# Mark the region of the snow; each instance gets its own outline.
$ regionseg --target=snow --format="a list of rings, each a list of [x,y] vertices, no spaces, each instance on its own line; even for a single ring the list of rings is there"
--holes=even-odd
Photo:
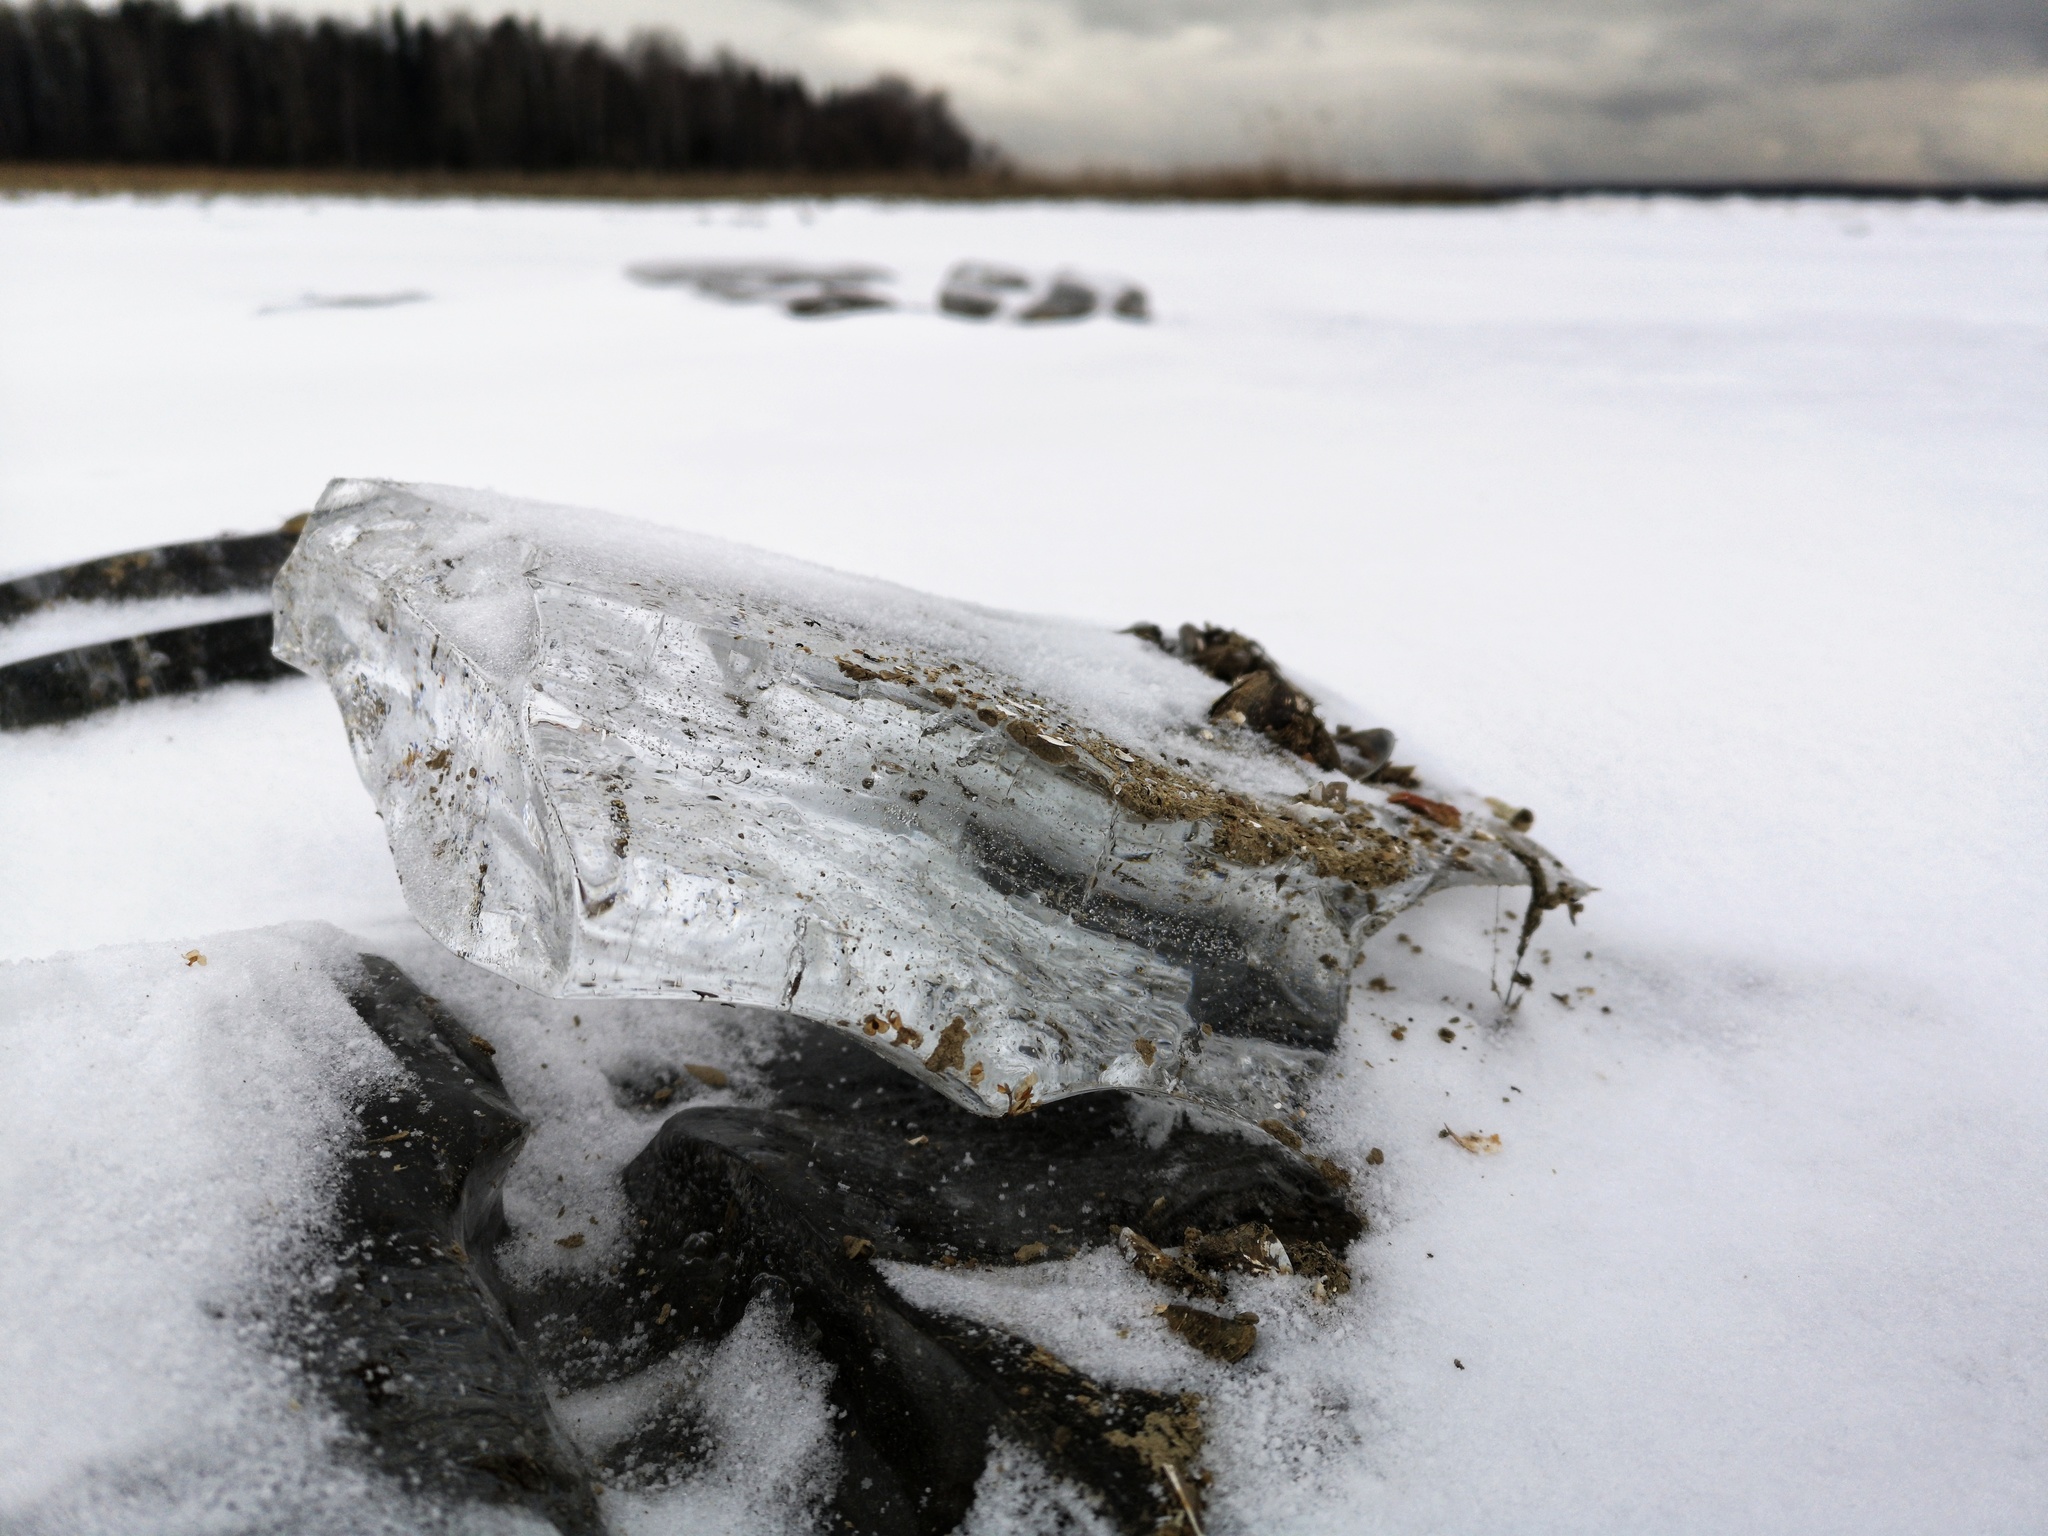
[[[640,207],[21,198],[0,205],[0,564],[20,570],[180,537],[273,526],[339,473],[470,483],[652,519],[977,602],[1105,624],[1215,619],[1255,635],[1300,679],[1359,700],[1466,780],[1538,811],[1536,835],[1601,889],[1575,931],[1552,917],[1532,998],[1505,1028],[1487,1012],[1493,895],[1439,896],[1367,953],[1397,991],[1360,994],[1317,1125],[1342,1162],[1380,1146],[1357,1291],[1330,1307],[1258,1294],[1262,1343],[1233,1375],[1143,1330],[1152,1298],[1108,1256],[1006,1276],[917,1279],[1124,1380],[1213,1381],[1214,1530],[2025,1530],[2047,1503],[2043,1032],[2048,543],[2048,212],[2037,207],[1573,201],[1484,210],[848,205]],[[0,950],[17,956],[144,940],[174,960],[189,933],[324,918],[428,972],[324,692],[290,681],[0,739]],[[807,322],[629,283],[632,262],[766,258],[887,264],[921,294],[958,258],[1129,271],[1153,296],[1151,325],[975,326],[916,311]],[[139,1301],[52,1195],[3,1227],[9,1264],[88,1267],[88,1310]],[[51,1365],[33,1380],[52,1467],[97,1455],[94,1374]],[[52,1107],[37,1136],[107,1125],[73,1047],[46,1030],[19,1035]],[[498,1058],[520,1103],[544,1074],[530,1055],[565,1025],[538,999]],[[258,312],[302,293],[430,293],[402,307]],[[166,1180],[194,1166],[185,1109],[167,1104]],[[1490,1157],[1437,1136],[1443,1127],[1503,1136]],[[0,1175],[19,1188],[29,1155],[11,1128]],[[51,1309],[48,1360],[85,1347]],[[228,1090],[166,1071],[157,1098]],[[631,1156],[620,1125],[594,1161]]]
[[[711,1447],[706,1464],[665,1480],[656,1473],[645,1488],[611,1491],[603,1504],[604,1517],[618,1536],[742,1536],[758,1530],[808,1530],[817,1522],[819,1498],[838,1469],[831,1429],[835,1411],[824,1395],[830,1371],[789,1340],[766,1303],[756,1300],[729,1336],[713,1347],[686,1345],[659,1364],[621,1383],[568,1395],[560,1406],[566,1429],[593,1456],[660,1411],[683,1413],[698,1409]]]
[[[308,926],[58,956],[0,967],[0,1070],[10,1097],[0,1128],[0,1288],[7,1299],[0,1362],[9,1390],[0,1417],[0,1517],[14,1531],[91,1532],[221,1530],[222,1503],[274,1528],[340,1531],[334,1515],[349,1499],[366,1501],[346,1529],[385,1529],[395,1501],[329,1460],[336,1425],[267,1343],[278,1318],[268,1295],[322,1262],[320,1243],[352,1101],[399,1070],[385,1047],[360,1022],[332,978],[353,958],[343,934]]]

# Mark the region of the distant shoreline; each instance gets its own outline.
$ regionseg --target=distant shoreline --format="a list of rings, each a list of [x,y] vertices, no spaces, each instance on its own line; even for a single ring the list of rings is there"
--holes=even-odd
[[[268,195],[422,199],[552,199],[642,202],[852,198],[951,201],[1303,202],[1364,205],[1465,206],[1583,196],[1656,196],[1702,198],[1989,201],[2002,203],[2048,201],[2048,183],[1747,182],[1743,181],[1496,183],[1349,180],[1268,169],[1231,169],[1155,174],[1088,172],[1060,175],[1016,171],[832,175],[789,173],[672,174],[593,171],[534,173],[249,169],[197,166],[0,162],[0,197],[49,192],[95,195]]]

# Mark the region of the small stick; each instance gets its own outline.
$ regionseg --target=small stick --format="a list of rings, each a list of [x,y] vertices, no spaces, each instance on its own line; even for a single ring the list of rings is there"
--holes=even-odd
[[[1187,1515],[1193,1536],[1204,1536],[1202,1528],[1194,1505],[1183,1484],[1176,1468],[1170,1463],[1164,1467],[1166,1476]]]

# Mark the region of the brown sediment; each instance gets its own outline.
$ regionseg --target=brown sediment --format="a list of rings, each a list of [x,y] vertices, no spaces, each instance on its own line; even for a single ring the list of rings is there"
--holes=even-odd
[[[1413,854],[1403,841],[1371,823],[1366,812],[1353,812],[1336,821],[1303,822],[1280,812],[1258,811],[1248,803],[1217,818],[1211,846],[1220,857],[1257,868],[1296,855],[1310,863],[1320,877],[1343,880],[1370,889],[1396,884],[1414,872]]]
[[[1297,1275],[1313,1280],[1312,1292],[1317,1300],[1327,1300],[1338,1295],[1346,1294],[1352,1289],[1353,1279],[1349,1266],[1327,1244],[1305,1239],[1288,1247],[1289,1258]]]
[[[916,679],[900,668],[883,671],[873,670],[842,656],[835,659],[840,670],[849,678],[857,682],[876,681],[903,684],[914,684]]]
[[[1170,1468],[1183,1472],[1202,1450],[1205,1433],[1200,1414],[1200,1398],[1192,1394],[1182,1394],[1178,1410],[1149,1411],[1141,1429],[1133,1433],[1115,1430],[1105,1432],[1104,1438],[1112,1445],[1136,1451],[1150,1469],[1163,1474]]]
[[[1291,1127],[1277,1119],[1268,1118],[1259,1122],[1260,1128],[1292,1150],[1299,1151],[1303,1145],[1301,1136]]]
[[[929,1071],[938,1073],[950,1070],[959,1071],[965,1068],[965,1049],[968,1033],[964,1018],[956,1016],[945,1027],[938,1036],[933,1052],[925,1064]]]
[[[1336,744],[1322,721],[1315,715],[1315,701],[1275,671],[1261,670],[1245,674],[1210,707],[1209,718],[1254,728],[1285,749],[1313,762],[1324,771],[1338,771],[1341,766]]]
[[[1328,1183],[1337,1188],[1349,1188],[1353,1182],[1351,1172],[1332,1160],[1319,1156],[1311,1155],[1306,1159]]]
[[[1214,789],[1191,776],[1138,757],[1100,738],[1085,744],[1086,755],[1110,775],[1109,796],[1143,821],[1200,821],[1212,825],[1210,848],[1219,858],[1250,867],[1264,867],[1295,855],[1311,863],[1319,877],[1340,879],[1372,890],[1398,883],[1413,874],[1413,855],[1402,840],[1376,826],[1364,806],[1306,821],[1279,809],[1264,808],[1244,794]]]
[[[1148,1280],[1171,1287],[1186,1294],[1221,1302],[1227,1297],[1226,1287],[1221,1281],[1206,1273],[1185,1256],[1168,1254],[1135,1230],[1127,1227],[1117,1232],[1117,1244],[1128,1260]]]
[[[1030,721],[1022,718],[1010,719],[1005,728],[1006,734],[1044,761],[1057,766],[1072,762],[1075,754],[1072,747],[1065,741],[1047,734]]]
[[[1259,1223],[1243,1223],[1221,1232],[1206,1234],[1195,1228],[1186,1228],[1182,1250],[1188,1261],[1207,1270],[1264,1273],[1276,1272],[1278,1268],[1271,1251],[1277,1240],[1270,1228]]]
[[[1257,1342],[1257,1315],[1242,1312],[1233,1317],[1225,1317],[1206,1310],[1170,1302],[1160,1311],[1169,1329],[1202,1353],[1225,1363],[1234,1363],[1247,1355]]]
[[[1246,794],[1218,789],[1193,776],[1142,757],[1101,736],[1075,733],[1056,720],[1046,724],[1044,710],[1005,698],[976,704],[971,713],[1050,766],[1068,769],[1144,822],[1183,821],[1210,825],[1209,850],[1217,859],[1257,869],[1297,856],[1309,863],[1320,878],[1341,880],[1369,890],[1399,883],[1414,874],[1414,854],[1400,838],[1376,826],[1368,808],[1323,800],[1338,815],[1305,819],[1261,805]],[[1182,637],[1213,662],[1212,675],[1239,679],[1211,713],[1214,718],[1234,697],[1248,703],[1268,737],[1327,768],[1336,769],[1335,749],[1308,696],[1285,681],[1254,641],[1227,630],[1190,631]],[[880,671],[843,655],[835,659],[841,672],[852,679],[917,685],[917,679],[899,663]],[[926,686],[922,691],[946,708],[988,696]]]
[[[1343,769],[1336,740],[1317,715],[1315,699],[1285,678],[1277,664],[1258,642],[1236,631],[1217,626],[1182,625],[1172,641],[1154,624],[1139,624],[1125,630],[1231,686],[1210,708],[1209,718],[1257,730],[1287,750],[1330,772]]]
[[[1074,1376],[1073,1368],[1040,1347],[1034,1346],[1027,1358],[1031,1365],[1041,1370],[1064,1376]]]

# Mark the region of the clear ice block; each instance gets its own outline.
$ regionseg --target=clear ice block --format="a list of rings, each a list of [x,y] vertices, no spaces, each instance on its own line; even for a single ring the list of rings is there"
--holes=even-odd
[[[852,1032],[973,1110],[1006,1113],[1109,1086],[1190,1100],[1254,1122],[1290,1118],[1336,1038],[1362,942],[1406,907],[1447,884],[1536,885],[1531,916],[1586,889],[1486,802],[1429,788],[1428,797],[1345,780],[1210,712],[1217,682],[1136,636],[952,602],[707,538],[450,488],[339,480],[328,489],[275,587],[277,655],[331,684],[362,778],[378,804],[408,904],[426,929],[459,955],[545,994],[701,998],[792,1013]]]

